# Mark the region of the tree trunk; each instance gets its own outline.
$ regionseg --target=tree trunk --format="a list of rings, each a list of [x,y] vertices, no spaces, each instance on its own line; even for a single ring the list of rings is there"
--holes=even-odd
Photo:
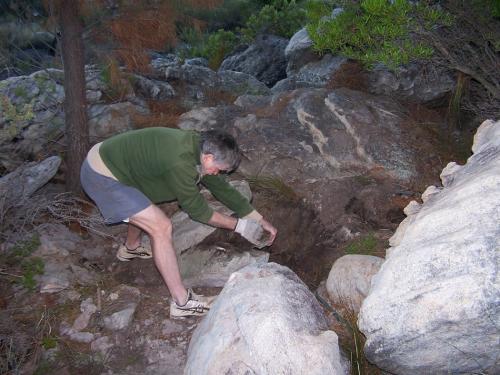
[[[65,122],[66,144],[65,162],[66,166],[65,176],[66,182],[66,190],[82,196],[82,191],[79,178],[81,165],[89,148],[89,134],[86,109],[84,58],[84,50],[82,36],[83,28],[79,13],[79,1],[69,0],[60,0],[59,23],[61,31],[61,50],[64,68],[65,112]]]

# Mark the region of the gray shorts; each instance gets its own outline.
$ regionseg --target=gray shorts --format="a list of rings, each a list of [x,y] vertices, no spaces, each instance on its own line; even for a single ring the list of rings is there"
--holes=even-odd
[[[88,196],[95,202],[104,218],[106,223],[111,224],[126,221],[132,216],[143,210],[152,204],[150,200],[138,189],[125,185],[109,177],[104,176],[98,173],[91,168],[87,160],[85,160],[82,165],[80,175],[81,184]]]

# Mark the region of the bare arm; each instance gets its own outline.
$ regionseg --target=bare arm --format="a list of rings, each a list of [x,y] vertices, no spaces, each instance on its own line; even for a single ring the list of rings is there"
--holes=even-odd
[[[234,230],[237,224],[238,219],[233,217],[222,214],[216,211],[214,211],[211,218],[208,222],[208,224],[216,227],[223,228],[231,230]],[[277,231],[275,227],[268,221],[261,217],[259,221],[265,231],[269,232],[269,238],[267,244],[268,247],[273,243],[277,235]]]
[[[214,211],[211,217],[208,222],[209,225],[221,228],[232,230],[234,230],[236,226],[237,222],[238,219],[233,217],[222,214],[216,211]]]

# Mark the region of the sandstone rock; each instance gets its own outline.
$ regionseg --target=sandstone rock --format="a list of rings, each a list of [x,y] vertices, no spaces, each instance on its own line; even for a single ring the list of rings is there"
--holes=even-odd
[[[44,224],[41,228],[38,229],[40,243],[40,247],[32,254],[40,257],[50,259],[58,258],[59,259],[67,257],[70,253],[75,251],[80,243],[80,238],[77,234],[70,231],[67,226],[57,223]]]
[[[89,136],[94,141],[101,141],[106,138],[118,133],[134,129],[134,124],[133,117],[139,115],[145,115],[149,113],[149,110],[144,106],[137,105],[130,102],[119,102],[121,103],[105,104],[99,104],[93,105],[88,108],[89,116]]]
[[[285,68],[286,64],[284,51],[288,41],[283,38],[271,35],[261,35],[245,50],[234,54],[226,58],[220,66],[219,71],[229,70],[246,73],[256,78],[270,87],[286,76]]]
[[[104,336],[99,338],[98,338],[91,343],[91,350],[96,352],[100,352],[102,355],[106,355],[109,351],[114,345],[110,342],[110,338],[108,336]]]
[[[369,73],[368,77],[369,91],[375,94],[391,95],[408,100],[420,103],[426,103],[430,104],[437,102],[454,89],[455,85],[455,80],[451,71],[441,68],[434,67],[428,64],[417,63],[413,63],[406,66],[400,67],[393,72],[382,65],[378,65],[374,70]]]
[[[71,284],[72,280],[72,272],[68,269],[69,265],[66,261],[61,261],[55,260],[45,259],[44,270],[44,274],[36,278],[39,280],[40,288],[40,293],[56,293],[63,290],[68,288]]]
[[[500,246],[500,155],[500,122],[487,121],[478,129],[473,147],[476,151],[463,166],[454,165],[443,182],[444,187],[425,201],[419,210],[410,210],[405,226],[398,232],[398,240],[390,243],[394,246],[388,253],[386,260],[378,274],[373,278],[370,293],[363,303],[359,318],[359,326],[367,337],[365,352],[367,358],[381,368],[396,374],[498,373],[500,369],[497,361],[500,336],[500,283],[498,277],[498,250]]]
[[[76,331],[80,331],[84,330],[88,326],[91,316],[97,311],[97,307],[93,303],[92,298],[88,298],[81,302],[80,309],[81,313],[74,322],[72,328]]]
[[[166,79],[170,82],[180,81],[198,87],[207,89],[215,89],[233,94],[238,96],[245,94],[266,94],[270,91],[265,84],[259,81],[254,77],[248,74],[239,72],[224,70],[216,72],[206,67],[197,65],[184,65],[180,66],[175,66],[167,68],[165,74]]]
[[[34,162],[25,164],[14,171],[0,178],[0,196],[2,196],[2,203],[4,207],[9,207],[24,204],[28,198],[44,185],[56,174],[61,162],[61,158],[57,156],[52,156],[38,163]]]
[[[104,325],[107,329],[115,331],[122,330],[129,326],[133,319],[134,314],[141,298],[141,294],[139,289],[125,285],[121,285],[110,292],[109,301],[103,306],[103,310],[107,313],[103,320]]]
[[[228,243],[226,247],[218,246],[213,246],[203,247],[197,246],[182,252],[179,258],[179,266],[183,281],[186,286],[193,287],[199,286],[208,287],[223,287],[232,273],[239,270],[248,265],[254,265],[267,263],[269,258],[269,253],[257,250],[243,251],[232,248]]]
[[[401,189],[395,185],[412,183],[416,180],[435,183],[438,172],[438,158],[431,156],[434,146],[431,139],[420,136],[418,146],[414,141],[420,130],[405,121],[405,109],[390,98],[378,97],[348,89],[302,89],[271,96],[243,96],[236,101],[237,105],[202,108],[185,113],[179,120],[178,128],[202,130],[218,128],[229,132],[235,136],[245,156],[238,171],[248,176],[270,176],[292,188],[295,193],[305,199],[308,205],[314,206],[321,223],[339,229],[343,227],[353,232],[357,231],[356,222],[348,208],[353,199],[358,201],[370,220],[375,217],[382,222],[376,223],[390,229],[395,225],[389,218],[389,212],[396,208],[389,203],[387,190],[381,193],[373,194],[380,186],[370,182],[360,187],[358,179],[370,180],[371,175],[388,185],[387,189]],[[434,170],[435,174],[429,178],[429,172]]]
[[[181,59],[177,56],[174,54],[168,54],[168,55],[161,57],[153,59],[150,64],[153,69],[153,71],[159,75],[163,76],[165,75],[165,71],[170,67],[174,67],[182,65],[181,64]]]
[[[139,75],[133,75],[133,84],[135,92],[141,97],[146,99],[150,99],[162,101],[169,99],[175,96],[175,91],[169,83],[156,80],[152,79],[148,79]]]
[[[312,294],[293,272],[285,267],[272,263],[267,265],[249,266],[233,274],[212,307],[209,313],[196,329],[190,343],[185,371],[185,375],[236,374],[347,374],[347,369],[343,367],[336,333],[328,330],[321,307]]]
[[[69,335],[70,340],[77,342],[84,343],[90,343],[95,340],[95,335],[89,332],[74,332]]]
[[[312,51],[312,47],[313,43],[308,34],[306,28],[303,28],[296,32],[289,41],[284,53],[288,64],[286,70],[287,75],[290,76],[297,72],[301,67],[310,62],[315,61],[320,59],[320,57]]]
[[[335,261],[329,274],[326,284],[326,288],[330,298],[333,302],[341,304],[353,309],[354,312],[358,313],[362,303],[368,294],[370,287],[372,277],[379,271],[384,259],[374,256],[353,254],[344,256]]]
[[[133,316],[138,305],[132,302],[128,307],[122,310],[116,312],[108,316],[104,317],[104,324],[107,329],[112,330],[121,330],[129,326],[133,318]]]

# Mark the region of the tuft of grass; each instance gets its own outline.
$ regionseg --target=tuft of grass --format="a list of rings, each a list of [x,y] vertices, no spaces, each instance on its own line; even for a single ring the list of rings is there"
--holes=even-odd
[[[53,336],[49,336],[42,338],[41,345],[46,350],[55,348],[57,345],[57,338]]]
[[[128,95],[131,90],[131,86],[129,81],[125,77],[120,68],[116,59],[110,58],[107,63],[103,68],[100,73],[100,77],[105,84],[106,88],[103,93],[106,99],[111,102],[117,102],[121,101]]]
[[[372,255],[378,243],[378,242],[373,233],[370,233],[357,239],[356,239],[347,246],[345,250],[345,254],[361,254]]]
[[[0,265],[6,265],[7,269],[11,269],[15,272],[3,272],[1,275],[14,278],[14,282],[18,283],[28,290],[34,290],[36,284],[35,275],[43,274],[44,268],[44,263],[42,259],[37,257],[32,257],[31,255],[40,245],[40,241],[39,236],[36,234],[30,238],[16,242],[10,249],[1,255],[0,260]]]
[[[255,176],[247,178],[251,188],[262,191],[265,194],[272,196],[277,196],[277,197],[292,201],[296,201],[298,197],[297,193],[279,177],[275,176]]]
[[[25,259],[21,262],[22,276],[19,280],[19,283],[25,288],[29,290],[34,290],[37,284],[34,276],[43,274],[44,270],[44,263],[42,259],[37,257],[33,257],[31,258]]]
[[[357,324],[358,314],[350,301],[341,299],[333,306],[327,301],[316,293],[316,296],[318,300],[328,312],[332,314],[336,322],[329,328],[338,334],[340,347],[343,349],[344,353],[348,354],[351,366],[350,374],[357,375],[362,375],[367,374],[378,375],[384,373],[366,359],[363,349],[366,341],[366,338],[360,330]]]
[[[465,95],[467,94],[469,85],[470,78],[463,73],[459,72],[457,78],[457,83],[453,92],[449,100],[447,113],[448,121],[449,125],[453,125],[456,129],[462,129],[461,117],[462,109],[462,102]]]
[[[26,257],[32,254],[41,244],[38,234],[34,234],[31,238],[25,240],[17,241],[14,245],[10,250],[11,254],[16,257]]]

